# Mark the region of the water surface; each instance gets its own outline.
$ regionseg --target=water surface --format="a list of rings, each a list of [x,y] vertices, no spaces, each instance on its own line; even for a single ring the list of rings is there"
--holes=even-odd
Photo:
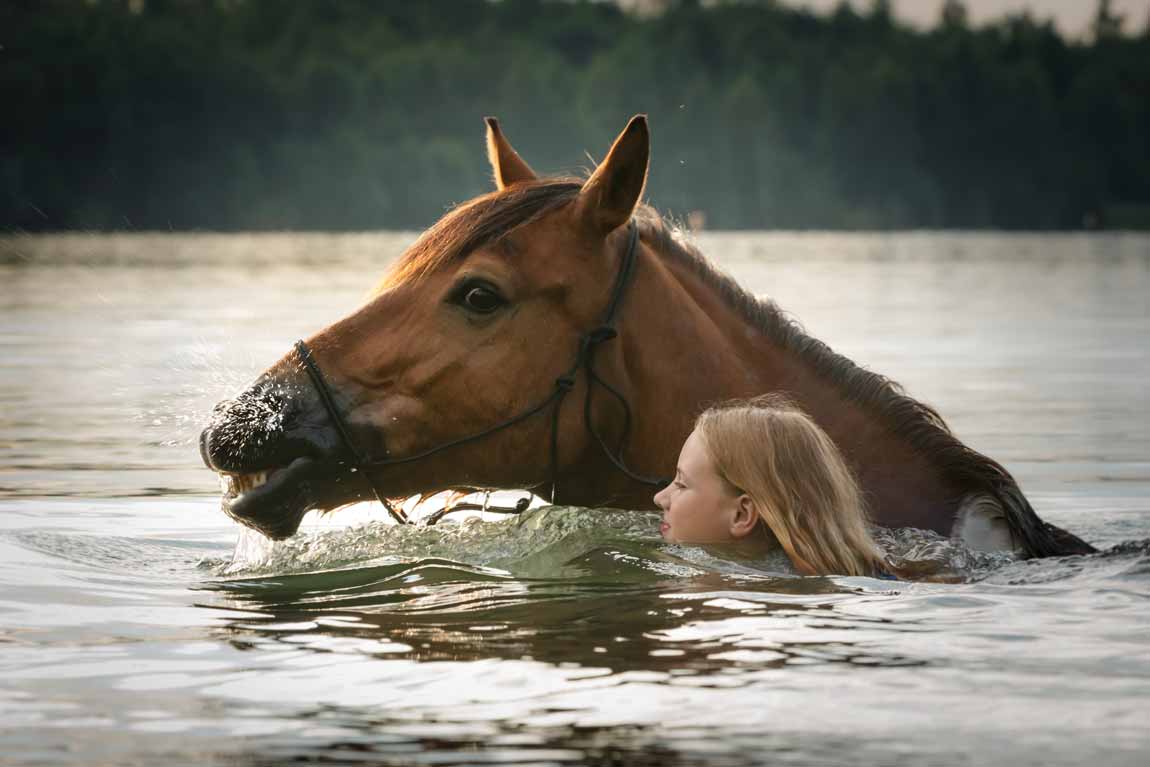
[[[733,563],[696,548],[662,546],[651,515],[567,509],[538,509],[524,520],[468,521],[431,530],[390,529],[370,507],[305,525],[304,537],[269,550],[218,512],[215,478],[199,465],[194,440],[213,402],[240,389],[293,342],[352,309],[411,236],[397,235],[85,235],[0,240],[0,760],[13,764],[239,763],[520,764],[1143,764],[1150,746],[1150,554],[1138,543],[1092,557],[975,567],[975,581],[958,585],[890,583],[861,578],[797,578],[775,563]],[[1103,547],[1150,538],[1150,237],[1127,235],[922,235],[708,234],[702,248],[755,292],[772,296],[820,338],[938,408],[966,442],[1007,465],[1042,516]]]

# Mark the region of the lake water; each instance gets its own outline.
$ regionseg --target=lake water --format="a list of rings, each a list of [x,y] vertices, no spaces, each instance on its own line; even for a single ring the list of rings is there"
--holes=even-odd
[[[0,764],[176,764],[681,765],[818,764],[964,765],[1145,764],[1150,754],[1150,329],[1150,238],[1143,235],[858,234],[711,234],[699,237],[702,248],[755,292],[771,295],[824,341],[936,406],[966,442],[1006,464],[1041,515],[1103,548],[1141,540],[1097,556],[983,566],[960,585],[893,583],[861,578],[797,578],[658,542],[655,516],[545,508],[520,521],[466,521],[433,529],[391,528],[368,506],[305,525],[304,537],[270,548],[233,525],[218,511],[216,478],[200,465],[195,440],[212,403],[237,391],[299,338],[348,312],[412,235],[124,235],[0,238]]]

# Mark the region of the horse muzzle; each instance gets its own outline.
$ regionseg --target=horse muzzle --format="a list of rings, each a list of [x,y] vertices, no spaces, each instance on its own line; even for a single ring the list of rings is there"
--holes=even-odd
[[[276,540],[294,535],[308,510],[329,509],[363,498],[362,482],[355,474],[337,434],[316,399],[302,386],[265,376],[236,398],[218,403],[207,428],[200,434],[200,454],[205,465],[220,475],[222,510],[233,519]]]

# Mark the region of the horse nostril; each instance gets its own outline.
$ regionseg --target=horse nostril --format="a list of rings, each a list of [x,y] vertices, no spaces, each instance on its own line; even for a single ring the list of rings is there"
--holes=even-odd
[[[199,442],[200,455],[205,466],[211,470],[216,471],[217,469],[213,464],[210,457],[210,451],[209,446],[211,429],[207,428],[201,432]]]

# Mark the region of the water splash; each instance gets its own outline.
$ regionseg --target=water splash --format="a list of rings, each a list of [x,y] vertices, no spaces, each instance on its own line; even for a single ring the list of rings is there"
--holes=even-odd
[[[895,565],[903,572],[913,577],[929,580],[954,582],[978,580],[1016,561],[1017,557],[1011,552],[983,552],[968,548],[958,541],[932,531],[914,528],[892,528],[874,527],[871,532],[876,541]]]
[[[794,577],[795,571],[782,550],[752,561],[736,559],[720,548],[664,544],[658,534],[658,513],[556,506],[532,508],[519,517],[490,519],[473,516],[431,527],[395,525],[388,520],[373,520],[358,527],[301,534],[285,541],[273,542],[248,529],[240,535],[232,561],[217,572],[224,576],[278,575],[376,566],[433,559],[501,569],[520,577],[551,577],[576,569],[589,557],[603,564],[592,552],[613,549],[609,558],[634,558],[633,566],[682,576],[705,573]],[[978,580],[1016,561],[1013,554],[977,552],[929,530],[907,529],[875,529],[876,539],[894,562],[918,579],[953,582]]]
[[[350,529],[301,534],[285,541],[271,542],[254,533],[243,533],[231,563],[220,572],[225,576],[299,573],[352,567],[365,567],[434,558],[472,565],[505,569],[523,577],[553,575],[567,563],[594,548],[612,541],[658,543],[658,513],[551,506],[529,510],[519,517],[489,520],[474,516],[430,527],[396,525],[386,521],[376,521]]]
[[[213,407],[221,399],[238,393],[247,387],[260,369],[252,359],[242,364],[224,358],[226,347],[201,339],[177,356],[167,360],[165,368],[154,375],[153,398],[135,414],[136,421],[150,434],[158,434],[149,442],[156,447],[182,447],[195,444],[200,431],[210,421]],[[279,416],[271,411],[257,415],[269,419]],[[182,382],[173,387],[172,380]]]

